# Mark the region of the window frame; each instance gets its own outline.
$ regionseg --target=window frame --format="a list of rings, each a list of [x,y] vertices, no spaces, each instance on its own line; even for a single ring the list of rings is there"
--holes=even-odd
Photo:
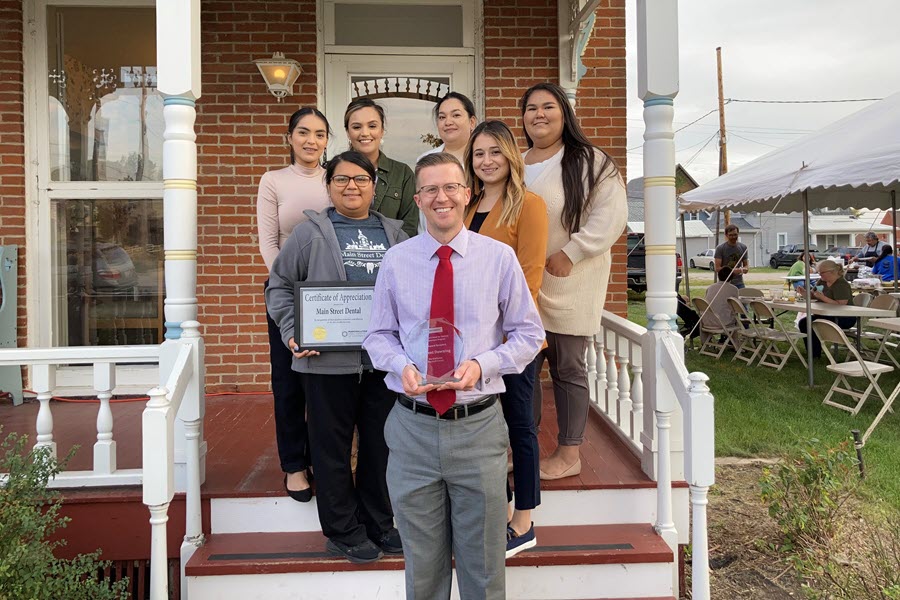
[[[324,54],[377,54],[426,55],[437,56],[444,55],[455,56],[476,54],[476,37],[475,28],[471,26],[475,21],[475,0],[324,0],[322,8],[324,25],[322,32],[322,43]],[[335,4],[378,4],[407,5],[440,5],[461,6],[463,31],[462,46],[446,48],[407,46],[380,46],[376,47],[343,45],[335,44]]]
[[[328,101],[325,84],[328,68],[328,58],[338,58],[337,55],[346,54],[367,56],[372,58],[380,56],[397,55],[409,57],[468,57],[473,62],[474,90],[472,98],[478,114],[484,115],[486,106],[484,74],[484,0],[343,0],[316,0],[316,46],[317,106],[324,111]],[[376,47],[343,46],[334,44],[335,37],[334,26],[335,17],[334,10],[334,3],[449,5],[458,5],[463,7],[463,46],[459,48],[405,47],[384,46]]]
[[[50,172],[49,122],[46,114],[49,103],[47,50],[48,44],[47,11],[49,7],[91,7],[108,8],[155,7],[155,0],[26,0],[23,7],[23,45],[26,231],[26,293],[27,345],[35,347],[59,347],[61,326],[57,304],[57,287],[52,268],[57,241],[52,221],[53,202],[60,200],[82,199],[163,200],[163,182],[51,181]],[[152,386],[157,368],[135,366],[119,371],[119,390],[134,378],[128,374],[136,374],[135,389],[144,389],[148,381]],[[57,380],[60,386],[91,384],[84,367],[59,369]]]

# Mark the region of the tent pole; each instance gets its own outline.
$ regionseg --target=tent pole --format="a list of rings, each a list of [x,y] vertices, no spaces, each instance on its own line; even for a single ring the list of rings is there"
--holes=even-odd
[[[685,223],[684,212],[680,216],[681,226],[682,248],[682,262],[686,293],[686,297],[690,300],[691,296],[690,290],[689,273],[689,264],[685,231]]]
[[[891,189],[892,230],[893,228],[892,247],[893,284],[895,293],[898,289],[897,240],[897,230],[896,195],[896,191]]]
[[[811,303],[811,297],[810,268],[808,264],[804,270],[805,274],[805,290],[807,329],[807,336],[806,340],[807,352],[808,378],[808,386],[813,389],[814,383],[813,346],[813,341],[812,337],[814,333],[812,326]],[[803,222],[804,248],[807,260],[810,255],[809,250],[809,234],[808,193],[805,189],[802,191],[803,213]]]

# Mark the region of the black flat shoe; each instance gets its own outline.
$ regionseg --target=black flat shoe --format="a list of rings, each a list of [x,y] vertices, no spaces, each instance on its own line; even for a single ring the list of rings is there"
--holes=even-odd
[[[301,490],[290,490],[287,486],[287,474],[285,474],[283,484],[285,490],[289,497],[296,501],[304,503],[310,502],[312,498],[312,491],[311,487]]]
[[[381,550],[371,541],[367,539],[359,545],[352,546],[333,540],[329,539],[326,542],[326,549],[329,554],[347,559],[350,563],[361,564],[372,562],[382,558],[383,554]]]
[[[380,548],[385,554],[403,554],[403,548],[401,539],[398,531],[396,528],[392,528],[380,534],[376,539],[372,540],[374,544]]]

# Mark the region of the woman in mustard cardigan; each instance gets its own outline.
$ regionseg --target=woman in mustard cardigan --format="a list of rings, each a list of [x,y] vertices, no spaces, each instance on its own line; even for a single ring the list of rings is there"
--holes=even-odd
[[[546,251],[548,220],[545,203],[540,197],[524,190],[524,164],[511,131],[501,121],[486,121],[477,126],[471,135],[465,154],[466,182],[472,190],[472,201],[468,208],[466,224],[470,230],[507,244],[515,251],[535,303],[543,275]],[[536,362],[532,362],[521,374],[503,376],[506,392],[501,395],[502,408],[508,426],[513,458],[513,475],[515,487],[515,508],[510,517],[507,532],[507,558],[536,544],[531,512],[540,502],[539,452],[532,400],[536,376]]]

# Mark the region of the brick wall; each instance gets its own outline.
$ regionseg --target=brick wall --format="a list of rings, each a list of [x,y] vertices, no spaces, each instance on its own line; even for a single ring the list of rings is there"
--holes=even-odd
[[[316,51],[315,0],[273,2],[207,1],[201,4],[203,95],[198,103],[197,132],[198,154],[198,291],[199,313],[207,349],[207,391],[239,391],[270,390],[269,362],[263,291],[267,273],[259,252],[256,228],[256,196],[259,179],[265,171],[288,165],[289,157],[283,135],[290,115],[300,105],[316,104]],[[295,87],[295,95],[280,104],[266,89],[252,59],[270,57],[277,50],[300,62],[303,72]]]
[[[484,0],[484,23],[486,119],[502,119],[520,138],[521,147],[526,147],[518,103],[522,93],[533,84],[545,81],[558,81],[558,20],[556,3],[543,0]],[[588,70],[577,92],[576,111],[581,125],[590,139],[614,158],[625,176],[626,154],[626,129],[625,0],[603,0],[598,10],[592,37],[582,59]],[[605,308],[624,316],[627,311],[626,278],[626,245],[624,236],[613,248],[613,265]]]
[[[596,19],[591,39],[582,58],[587,71],[579,86],[577,97],[577,113],[586,133],[595,144],[607,151],[619,166],[626,181],[626,138],[627,114],[625,36],[625,0],[602,0],[596,12]],[[626,244],[624,235],[613,248],[611,276],[605,308],[623,316],[627,315]]]
[[[0,245],[18,244],[18,309],[17,328],[19,345],[24,346],[26,342],[25,289],[25,243],[24,132],[22,30],[22,0],[0,0]]]

